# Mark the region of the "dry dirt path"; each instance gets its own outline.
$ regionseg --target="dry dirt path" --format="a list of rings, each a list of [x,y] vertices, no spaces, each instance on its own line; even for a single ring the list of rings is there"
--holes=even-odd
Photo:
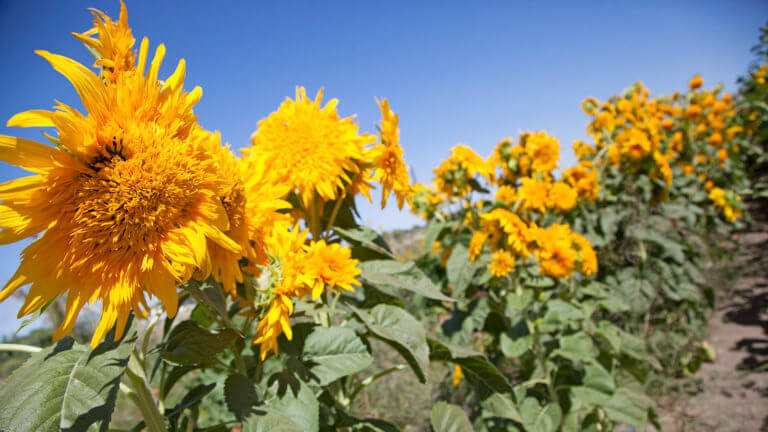
[[[717,352],[717,359],[712,363],[704,364],[694,379],[698,389],[694,394],[683,394],[666,398],[661,403],[660,419],[665,431],[684,432],[729,432],[768,431],[768,231],[743,234],[739,241],[746,256],[743,268],[731,287],[722,287],[721,292],[732,292],[721,299],[710,320],[707,339]]]

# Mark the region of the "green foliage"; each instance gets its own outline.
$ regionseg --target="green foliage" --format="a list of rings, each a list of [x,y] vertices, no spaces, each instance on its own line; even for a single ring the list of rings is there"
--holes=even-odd
[[[120,382],[136,339],[136,330],[129,326],[123,338],[113,343],[114,332],[107,335],[106,341],[91,350],[90,346],[78,344],[68,337],[39,352],[32,354],[28,360],[11,375],[0,390],[0,429],[11,431],[81,431],[90,430],[107,431],[114,406]]]

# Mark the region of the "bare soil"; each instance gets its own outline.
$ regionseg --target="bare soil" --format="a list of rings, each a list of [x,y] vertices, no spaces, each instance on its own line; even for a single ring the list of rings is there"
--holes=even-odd
[[[768,226],[760,223],[761,231],[744,234],[739,239],[744,258],[738,276],[730,287],[722,287],[721,292],[729,293],[718,300],[718,305],[711,318],[708,329],[708,342],[716,349],[717,357],[713,363],[704,364],[696,376],[681,387],[680,393],[664,398],[660,403],[660,423],[665,431],[684,432],[723,432],[768,431],[768,232],[763,228]]]

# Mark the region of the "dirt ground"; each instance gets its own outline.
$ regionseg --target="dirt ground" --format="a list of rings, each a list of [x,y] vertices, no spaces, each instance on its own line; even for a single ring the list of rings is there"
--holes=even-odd
[[[712,363],[704,364],[699,372],[680,393],[660,401],[660,421],[665,431],[682,432],[725,432],[768,431],[768,232],[757,232],[742,234],[740,241],[744,255],[744,264],[732,287],[723,287],[722,291],[732,293],[721,298],[710,320],[707,339],[717,352],[717,359]]]

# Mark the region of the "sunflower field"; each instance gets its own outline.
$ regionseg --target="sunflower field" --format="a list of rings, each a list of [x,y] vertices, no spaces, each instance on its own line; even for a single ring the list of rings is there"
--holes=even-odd
[[[166,47],[134,38],[124,3],[117,19],[94,9],[93,30],[72,34],[96,59],[90,66],[47,51],[36,51],[77,90],[84,112],[57,100],[53,110],[24,111],[8,119],[8,126],[43,128],[41,141],[0,135],[0,159],[31,174],[0,185],[0,242],[8,244],[30,239],[15,273],[0,291],[0,301],[23,294],[19,317],[35,319],[61,301],[58,328],[47,345],[0,344],[0,350],[25,356],[0,388],[0,431],[398,431],[408,427],[439,432],[490,431],[600,431],[658,425],[657,396],[668,380],[692,375],[717,355],[706,340],[707,319],[718,289],[712,263],[728,262],[734,236],[751,223],[746,201],[766,198],[767,180],[758,181],[768,140],[768,29],[755,52],[760,63],[741,80],[739,93],[731,94],[695,75],[677,94],[655,95],[639,81],[605,101],[588,98],[581,105],[591,140],[572,143],[578,163],[562,167],[560,141],[540,130],[502,139],[488,157],[460,144],[436,167],[430,184],[412,183],[400,143],[398,117],[387,99],[376,100],[382,115],[375,131],[361,131],[353,117],[340,117],[336,101],[300,87],[259,122],[248,147],[235,154],[219,134],[201,128],[194,110],[203,90],[185,84],[186,65],[182,59],[169,77],[158,76]],[[361,225],[354,200],[381,189],[383,209],[389,196],[427,222],[423,239],[408,257],[394,252],[381,233]],[[434,391],[417,401],[426,409],[424,424],[406,424],[396,413],[366,412],[362,399],[379,383],[402,370],[412,382],[432,382]],[[86,341],[71,336],[85,306],[100,308],[100,318]],[[126,409],[139,413],[128,426],[114,421]],[[399,399],[403,394],[378,394],[382,398]]]

